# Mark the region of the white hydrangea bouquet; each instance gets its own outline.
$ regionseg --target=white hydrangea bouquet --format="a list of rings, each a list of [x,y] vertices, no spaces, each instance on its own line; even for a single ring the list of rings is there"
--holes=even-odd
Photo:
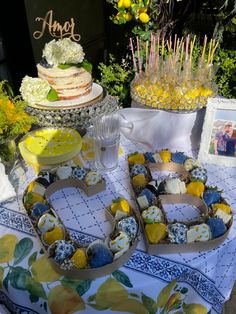
[[[84,59],[85,54],[81,45],[75,42],[68,38],[64,38],[56,41],[55,39],[46,44],[43,50],[43,58],[40,63],[46,67],[57,67],[61,69],[66,69],[72,66],[82,67],[86,70],[91,73],[92,69],[92,65],[88,61]]]
[[[59,99],[57,92],[50,85],[46,80],[39,78],[35,78],[27,76],[25,76],[22,81],[20,88],[20,92],[22,96],[23,99],[29,103],[34,104],[45,101],[46,100],[51,101],[55,101]]]

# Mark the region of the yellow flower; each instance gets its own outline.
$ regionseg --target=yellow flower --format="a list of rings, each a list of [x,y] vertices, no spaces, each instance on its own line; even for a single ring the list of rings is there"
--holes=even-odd
[[[8,101],[8,102],[7,106],[8,104],[8,109],[11,110],[13,110],[15,108],[13,103],[10,101]]]
[[[28,131],[31,127],[32,123],[37,120],[25,112],[25,108],[27,104],[21,98],[17,97],[11,100],[4,91],[4,87],[5,81],[1,81],[0,84],[0,128],[1,140],[5,140],[14,138],[20,134]]]

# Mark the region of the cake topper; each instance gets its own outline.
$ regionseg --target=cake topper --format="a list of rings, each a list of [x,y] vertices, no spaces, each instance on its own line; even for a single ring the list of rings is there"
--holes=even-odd
[[[77,42],[79,42],[81,38],[80,34],[75,33],[75,24],[73,16],[72,18],[71,16],[70,21],[66,21],[63,25],[58,22],[54,18],[53,14],[53,10],[49,10],[46,14],[45,17],[37,17],[36,16],[35,21],[40,22],[42,22],[41,30],[40,31],[36,31],[33,33],[33,37],[38,40],[39,39],[45,34],[45,33],[47,29],[49,33],[53,38],[60,39],[67,37]]]

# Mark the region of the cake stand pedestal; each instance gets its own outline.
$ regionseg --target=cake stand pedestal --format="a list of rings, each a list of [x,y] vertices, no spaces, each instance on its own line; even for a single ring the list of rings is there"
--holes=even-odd
[[[29,114],[37,117],[37,124],[41,127],[47,127],[51,126],[56,127],[69,127],[77,129],[85,129],[89,127],[94,119],[99,115],[113,112],[119,109],[119,104],[117,98],[107,94],[106,90],[102,89],[101,95],[90,101],[82,103],[80,102],[78,105],[74,103],[71,105],[59,106],[56,104],[60,102],[54,102],[56,106],[36,105],[30,105],[25,109]]]

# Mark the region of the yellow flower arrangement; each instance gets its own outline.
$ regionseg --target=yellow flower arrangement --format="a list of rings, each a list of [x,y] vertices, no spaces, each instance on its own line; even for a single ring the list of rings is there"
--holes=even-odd
[[[18,96],[12,98],[6,93],[5,89],[7,82],[2,80],[0,83],[0,156],[7,161],[12,157],[7,147],[9,143],[17,137],[17,136],[30,130],[32,123],[34,123],[36,119],[32,117],[25,112],[25,108],[28,103],[24,101]]]

